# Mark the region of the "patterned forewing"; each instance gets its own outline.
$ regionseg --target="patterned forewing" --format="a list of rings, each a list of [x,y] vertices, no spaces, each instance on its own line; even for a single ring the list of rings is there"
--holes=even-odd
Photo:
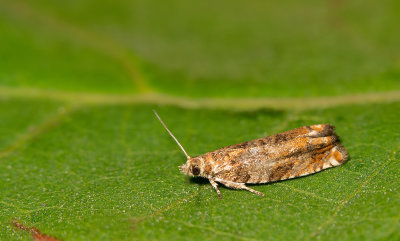
[[[340,143],[338,138],[334,132],[333,126],[329,125],[317,125],[315,126],[306,126],[282,133],[226,147],[203,155],[207,164],[206,169],[209,175],[228,181],[244,183],[264,183],[302,176],[317,172],[330,167],[339,165],[343,163],[347,160],[347,152]]]

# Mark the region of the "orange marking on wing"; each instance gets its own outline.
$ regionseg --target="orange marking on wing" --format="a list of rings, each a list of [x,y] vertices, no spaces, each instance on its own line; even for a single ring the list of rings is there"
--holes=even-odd
[[[214,159],[211,152],[209,153],[207,153],[204,158],[205,162],[207,163],[211,163],[215,160]]]
[[[307,144],[307,139],[309,138],[297,138],[296,140],[295,138],[294,144],[293,146],[298,150],[302,149],[306,149],[308,142]]]
[[[228,153],[228,155],[231,160],[236,158],[246,150],[243,149],[236,149]]]
[[[339,161],[342,160],[343,156],[339,151],[335,150],[335,152],[333,153],[335,160]]]
[[[230,158],[229,155],[225,155],[227,156],[224,156],[223,161],[225,162],[229,161]]]
[[[323,148],[317,150],[313,153],[324,153],[328,150],[332,149],[333,147],[334,146],[331,145],[327,146]]]
[[[309,127],[312,128],[310,129],[317,131],[322,131],[324,127],[324,125],[313,125]]]
[[[292,173],[293,176],[302,176],[314,173],[324,169],[324,164],[328,159],[329,161],[329,157],[327,157],[327,152],[330,152],[330,151],[333,147],[333,145],[332,145],[316,150],[313,152],[314,156],[308,156],[308,159],[305,159],[304,166],[296,173]]]
[[[310,144],[315,145],[320,145],[324,144],[326,139],[322,138],[311,138],[309,139],[310,143]]]
[[[322,148],[323,150],[327,150],[323,147],[325,146],[329,146],[328,147],[332,148],[332,144],[333,144],[338,140],[336,136],[328,136],[326,137],[321,137],[313,138],[309,138],[309,144],[315,149],[317,149]]]
[[[290,131],[284,132],[288,137],[292,138],[297,136],[301,136],[309,133],[309,130],[305,127],[301,127]]]
[[[211,173],[212,167],[212,166],[208,164],[205,166],[205,170],[208,174]]]
[[[326,158],[328,161],[331,157],[332,159],[333,154],[333,153],[334,152],[330,151],[328,156]]]

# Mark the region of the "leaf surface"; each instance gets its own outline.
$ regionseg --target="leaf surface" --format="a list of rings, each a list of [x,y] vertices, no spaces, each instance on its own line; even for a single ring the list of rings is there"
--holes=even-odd
[[[110,3],[99,1],[27,1],[1,1],[0,4],[0,133],[0,240],[32,240],[31,234],[14,229],[10,222],[15,220],[61,240],[394,240],[400,239],[400,187],[399,183],[400,173],[400,82],[398,14],[400,7],[396,1],[382,1],[379,5],[373,1],[321,1],[265,3],[257,0],[251,4],[237,1],[202,2],[172,1],[121,1]],[[188,184],[177,167],[185,162],[185,157],[152,113],[155,108],[192,157],[229,145],[277,133],[305,125],[333,123],[351,159],[342,166],[301,178],[251,187],[264,193],[265,197],[221,187],[222,201],[205,178],[192,178]]]

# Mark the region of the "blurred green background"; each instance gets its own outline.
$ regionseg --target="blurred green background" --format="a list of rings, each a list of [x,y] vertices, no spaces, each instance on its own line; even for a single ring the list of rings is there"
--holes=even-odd
[[[30,234],[13,229],[9,222],[16,220],[63,240],[331,240],[400,240],[399,152],[400,148],[400,1],[393,0],[257,1],[194,1],[172,0],[161,1],[27,0],[0,0],[0,240],[31,240]],[[185,161],[185,157],[153,116],[151,109],[156,109],[192,157],[225,146],[302,126],[328,122],[335,125],[351,157],[347,164],[309,177],[253,187],[267,195],[265,199],[248,193],[221,188],[223,199],[219,201],[210,184],[194,178],[188,186],[176,167]]]
[[[400,89],[400,60],[399,1],[352,1],[338,0],[316,1],[283,1],[277,2],[255,1],[248,2],[238,1],[83,1],[79,0],[63,1],[2,1],[1,19],[1,69],[0,78],[2,86],[35,88],[70,91],[113,93],[132,93],[151,91],[179,95],[202,97],[215,96],[287,97],[326,96]]]

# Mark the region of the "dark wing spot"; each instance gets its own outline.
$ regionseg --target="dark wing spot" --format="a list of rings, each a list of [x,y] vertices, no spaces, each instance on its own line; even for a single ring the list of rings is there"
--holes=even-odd
[[[246,173],[246,175],[244,175],[242,181],[243,183],[247,183],[247,181],[252,177],[250,175]]]
[[[263,146],[269,143],[268,142],[265,138],[261,138],[257,140],[257,146]]]
[[[240,143],[233,146],[234,148],[243,149],[247,149],[245,148],[249,147],[249,142],[248,141],[246,142]]]
[[[291,171],[294,165],[294,163],[290,161],[286,163],[284,163],[275,167],[271,175],[270,181],[277,181],[282,179],[282,177],[290,171]]]
[[[237,173],[235,177],[233,179],[234,182],[246,183],[250,178],[250,176],[246,171],[242,171],[238,173]]]
[[[288,140],[288,136],[286,134],[280,133],[275,135],[275,139],[274,141],[275,143],[279,143],[286,142]]]
[[[229,159],[229,165],[233,166],[237,164],[237,160],[235,159]]]

